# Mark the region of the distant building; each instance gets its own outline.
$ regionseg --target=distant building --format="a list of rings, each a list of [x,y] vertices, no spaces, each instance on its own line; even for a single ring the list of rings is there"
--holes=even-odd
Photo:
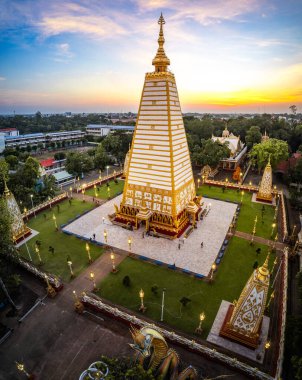
[[[212,141],[222,144],[226,143],[231,152],[230,153],[230,157],[221,160],[220,165],[223,169],[228,170],[235,170],[240,164],[243,160],[247,152],[247,148],[244,143],[242,143],[239,136],[238,137],[228,131],[226,126],[225,129],[222,133],[222,137],[217,137],[212,135]]]
[[[65,165],[66,159],[58,160],[52,159],[54,158],[50,158],[48,159],[47,159],[40,161],[40,164],[43,169],[44,174],[50,175],[51,174],[52,174],[65,170]]]
[[[0,132],[0,154],[4,151],[5,147],[5,134]]]
[[[15,128],[3,128],[5,129],[0,129],[0,133],[2,133],[6,136],[17,136],[19,135],[19,131]]]
[[[96,136],[98,137],[107,136],[110,132],[115,131],[120,131],[133,132],[135,128],[134,126],[116,125],[104,125],[94,124],[90,124],[86,126],[86,134]]]
[[[4,136],[5,140],[5,147],[10,147],[14,148],[19,147],[25,147],[29,145],[33,146],[41,144],[45,147],[47,143],[55,142],[54,143],[66,141],[82,140],[86,134],[80,130],[74,130],[72,131],[68,131],[45,133],[47,134],[41,133],[36,133],[20,135],[19,134],[8,135]]]
[[[262,135],[261,142],[265,142],[269,140],[269,135],[267,135],[266,130],[265,131],[264,135]]]

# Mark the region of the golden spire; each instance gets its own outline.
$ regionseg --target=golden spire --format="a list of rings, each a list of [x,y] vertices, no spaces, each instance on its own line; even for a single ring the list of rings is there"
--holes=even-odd
[[[158,40],[158,44],[159,46],[155,57],[152,62],[152,65],[156,66],[155,67],[155,71],[158,72],[163,72],[167,71],[167,66],[171,65],[170,64],[170,61],[168,57],[167,57],[163,47],[165,41],[164,37],[163,28],[163,24],[165,24],[165,21],[161,12],[161,15],[158,21],[158,23],[160,26],[160,28]]]
[[[3,175],[4,183],[4,194],[6,197],[10,195],[10,192],[7,186],[6,180],[5,179]]]
[[[270,161],[271,154],[269,154],[269,156],[267,166],[271,166]]]
[[[266,280],[270,273],[268,268],[268,264],[270,255],[270,252],[269,252],[263,265],[258,269],[258,273],[257,277],[260,281],[264,282]]]

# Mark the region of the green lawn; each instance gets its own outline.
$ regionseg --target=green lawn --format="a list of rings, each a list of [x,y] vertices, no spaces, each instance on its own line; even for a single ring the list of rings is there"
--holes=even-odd
[[[93,187],[85,191],[85,194],[91,196],[102,199],[107,199],[108,197],[108,188],[106,184],[102,184],[102,186],[98,186],[95,190]],[[119,179],[117,184],[113,181],[109,181],[110,189],[110,196],[111,198],[115,197],[118,193],[122,192],[124,187],[124,181],[120,180]]]
[[[109,274],[99,285],[99,295],[104,298],[133,310],[138,311],[140,303],[139,290],[143,288],[145,295],[144,303],[147,308],[146,315],[156,321],[160,321],[161,299],[162,288],[166,288],[164,321],[171,326],[188,333],[193,333],[198,324],[199,315],[203,310],[206,315],[203,337],[206,337],[214,320],[222,300],[232,301],[238,298],[253,269],[253,264],[257,260],[256,249],[261,246],[262,251],[258,258],[259,264],[263,264],[268,249],[256,243],[252,248],[246,240],[234,237],[230,243],[227,251],[215,275],[214,284],[209,284],[184,274],[133,259],[127,257],[119,266],[119,272],[115,274]],[[192,300],[186,307],[182,307],[179,301],[183,296]],[[130,278],[131,284],[129,288],[122,285],[122,280],[127,274]],[[158,296],[152,293],[151,288],[155,283],[159,288]],[[275,258],[271,257],[270,266]]]
[[[262,210],[263,204],[257,203],[251,201],[252,193],[245,192],[243,196],[243,203],[239,215],[236,228],[239,231],[246,232],[252,234],[255,218],[257,214],[258,220],[256,227],[256,233],[255,235],[271,239],[272,225],[274,222],[275,207],[268,205],[264,205],[265,210],[263,216],[263,224],[262,221]],[[241,203],[241,192],[231,189],[226,189],[224,193],[221,187],[210,186],[206,185],[202,185],[198,190],[198,194],[201,194],[210,198],[217,198],[223,200],[228,200],[237,202]],[[275,237],[277,229],[275,228],[273,237]]]
[[[59,203],[60,213],[58,210],[57,205],[38,214],[36,218],[32,218],[28,223],[29,227],[39,232],[39,234],[30,240],[27,244],[31,254],[34,263],[38,265],[39,261],[35,249],[35,241],[40,240],[42,244],[40,250],[41,258],[44,263],[41,267],[42,269],[59,276],[67,283],[70,279],[70,272],[67,263],[68,254],[73,264],[73,269],[76,276],[88,265],[88,257],[85,248],[86,243],[72,236],[67,235],[61,232],[56,232],[53,217],[54,212],[58,226],[66,223],[71,219],[84,212],[93,208],[94,204],[87,202],[84,203],[74,198],[70,207],[68,200]],[[102,253],[102,248],[91,244],[90,249],[92,258],[95,259]],[[25,244],[21,248],[21,255],[29,259]],[[55,250],[54,255],[47,250],[52,246]]]

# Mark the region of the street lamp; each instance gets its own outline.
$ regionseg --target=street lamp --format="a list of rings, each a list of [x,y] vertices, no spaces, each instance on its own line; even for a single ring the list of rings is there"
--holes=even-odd
[[[253,244],[254,238],[256,231],[257,219],[258,221],[257,216],[257,214],[254,221],[254,225],[252,233],[251,245]]]
[[[197,181],[198,185],[198,189],[200,185],[200,179],[198,177]]]
[[[226,187],[227,189],[228,183],[228,178],[225,179]]]
[[[195,331],[195,333],[200,334],[202,334],[203,331],[202,326],[201,328],[203,322],[205,318],[205,314],[203,311],[201,314],[200,312],[199,319],[199,324]]]
[[[85,189],[82,189],[81,193],[82,191],[82,201],[85,202],[84,196],[85,194]]]
[[[53,214],[53,217],[52,217],[54,221],[54,224],[57,231],[58,229],[58,228],[55,214]]]
[[[48,195],[49,206],[50,210],[52,208],[51,199],[50,195],[49,197]]]
[[[108,178],[108,174],[109,166],[106,166],[107,176]]]
[[[28,211],[26,207],[24,207],[24,213],[27,221],[28,221],[28,217],[27,212]]]
[[[213,263],[211,267],[210,282],[214,281],[213,280],[213,276],[215,271],[217,267],[215,263]]]
[[[128,243],[129,249],[131,252],[132,242],[132,237],[129,237],[128,239]]]
[[[140,311],[143,313],[146,311],[146,307],[144,305],[144,292],[142,288],[139,293],[139,295],[141,302],[139,310]]]
[[[25,244],[29,258],[32,263],[32,258],[30,252],[26,241],[25,240]]]
[[[109,185],[107,188],[108,199],[109,197],[110,199],[111,194],[111,190]]]
[[[273,223],[272,225],[272,229],[271,236],[273,236],[276,225],[276,223]]]
[[[209,203],[209,211],[211,208],[211,203]]]
[[[70,194],[71,199],[72,197],[72,189],[73,189],[71,185],[69,188]]]
[[[241,205],[243,201],[244,191],[241,191]]]
[[[30,194],[31,201],[32,205],[32,207],[34,214],[34,215],[36,219],[36,214],[34,209],[33,198],[33,194]]]
[[[274,298],[275,294],[274,296],[274,291],[273,291],[270,296],[270,298],[267,304],[266,308],[269,309],[269,307],[271,303],[271,302]]]
[[[241,185],[242,182],[242,178],[243,174],[244,173],[240,172],[240,178],[239,179]]]
[[[41,256],[40,253],[39,248],[36,244],[35,249],[35,251],[37,255],[39,260],[39,263],[41,266],[42,262]]]
[[[25,367],[23,363],[15,362],[16,364],[17,369],[22,373],[24,373],[25,374],[27,378],[31,379],[34,377],[28,373],[25,369]]]
[[[107,240],[108,234],[106,229],[105,228],[103,233],[105,242],[107,243]]]
[[[97,196],[97,187],[95,183],[94,185],[94,192],[96,198]]]
[[[88,243],[86,243],[86,249],[89,261],[90,264],[92,261],[90,251],[90,247]]]
[[[268,350],[271,346],[270,340],[269,342],[268,340],[265,344],[265,349]]]
[[[68,264],[71,276],[72,279],[74,276],[74,274],[72,266],[72,261],[70,260],[68,260],[67,263]]]
[[[163,288],[162,294],[162,298],[161,313],[161,317],[160,321],[163,321],[164,311],[164,306],[165,294],[166,288]]]
[[[93,289],[94,291],[98,289],[97,288],[95,280],[95,276],[94,272],[90,272],[90,278],[93,284]]]
[[[111,252],[110,256],[112,263],[112,273],[116,273],[117,271],[116,267],[115,266],[115,257],[114,252]]]
[[[205,175],[202,175],[202,184],[204,184],[205,180]]]

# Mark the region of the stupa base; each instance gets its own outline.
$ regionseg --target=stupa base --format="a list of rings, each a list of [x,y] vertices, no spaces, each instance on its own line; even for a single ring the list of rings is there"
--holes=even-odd
[[[252,336],[248,336],[243,334],[239,331],[234,329],[230,326],[230,322],[232,315],[234,307],[234,305],[230,304],[220,331],[219,335],[226,338],[239,343],[249,348],[256,349],[260,343],[259,340],[261,325],[260,325],[258,333],[257,333]]]
[[[14,244],[18,244],[19,243],[30,235],[31,235],[32,232],[31,229],[26,226],[25,226],[24,230],[16,235],[13,236],[13,238]]]

